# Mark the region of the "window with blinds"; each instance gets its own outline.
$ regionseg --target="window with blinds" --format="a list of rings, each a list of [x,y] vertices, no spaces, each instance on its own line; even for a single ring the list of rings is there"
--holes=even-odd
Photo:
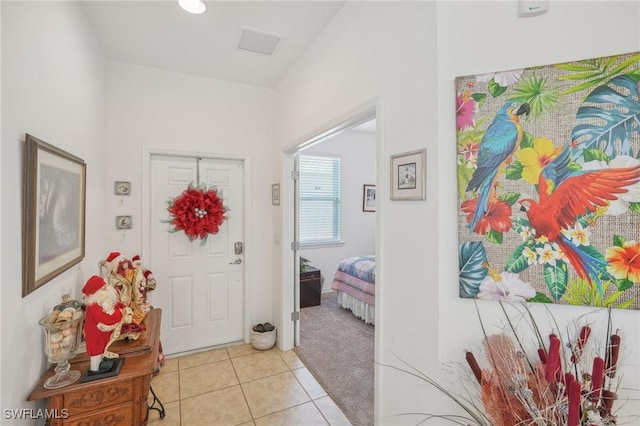
[[[341,167],[340,158],[319,156],[299,155],[299,195],[300,223],[299,236],[301,245],[326,244],[335,243],[341,241]]]

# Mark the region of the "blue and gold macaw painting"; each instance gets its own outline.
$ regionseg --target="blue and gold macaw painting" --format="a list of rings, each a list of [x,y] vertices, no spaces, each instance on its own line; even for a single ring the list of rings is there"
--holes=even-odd
[[[461,298],[471,298],[567,304],[640,310],[640,52],[547,66],[456,78],[457,169],[459,204],[459,289]]]

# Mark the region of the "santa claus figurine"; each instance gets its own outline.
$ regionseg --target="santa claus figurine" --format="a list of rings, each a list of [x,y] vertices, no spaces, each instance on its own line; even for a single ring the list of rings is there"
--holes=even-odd
[[[140,269],[142,267],[142,263],[141,259],[139,255],[135,255],[131,260],[134,268],[136,269]]]
[[[103,360],[105,349],[110,339],[112,332],[119,324],[122,318],[122,313],[121,309],[125,306],[120,303],[116,289],[112,286],[107,284],[105,280],[99,276],[94,275],[87,281],[82,290],[86,307],[84,327],[84,331],[86,339],[86,351],[90,358],[90,373],[96,373],[100,372],[100,364]]]
[[[105,267],[107,271],[107,276],[112,272],[116,272],[119,266],[121,261],[125,260],[125,257],[119,252],[111,252],[107,257],[99,262],[100,268]]]

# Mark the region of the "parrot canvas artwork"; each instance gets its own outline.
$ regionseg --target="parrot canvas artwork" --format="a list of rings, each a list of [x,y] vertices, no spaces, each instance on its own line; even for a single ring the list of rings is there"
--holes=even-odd
[[[464,298],[551,303],[623,309],[640,310],[640,57],[640,52],[558,64],[456,78],[456,111],[459,254],[459,295]]]

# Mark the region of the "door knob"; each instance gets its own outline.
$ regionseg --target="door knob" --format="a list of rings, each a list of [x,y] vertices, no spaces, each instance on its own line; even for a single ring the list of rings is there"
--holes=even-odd
[[[228,263],[231,265],[234,265],[235,263],[235,265],[243,263],[241,262],[243,261],[239,258],[238,258],[233,262]]]

